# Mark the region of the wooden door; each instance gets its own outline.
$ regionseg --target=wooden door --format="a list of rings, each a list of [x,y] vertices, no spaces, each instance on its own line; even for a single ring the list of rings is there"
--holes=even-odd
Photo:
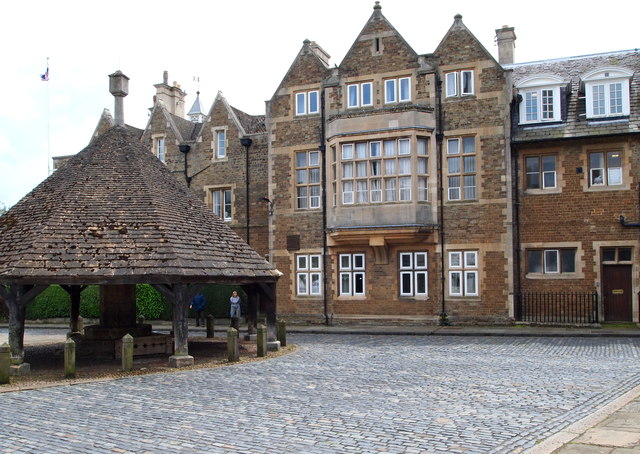
[[[603,295],[604,321],[623,321],[628,322],[632,321],[632,288],[631,284],[632,270],[632,265],[603,265]]]

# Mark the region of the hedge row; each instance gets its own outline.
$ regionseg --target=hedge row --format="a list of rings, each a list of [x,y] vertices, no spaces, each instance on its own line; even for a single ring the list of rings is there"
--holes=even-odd
[[[30,320],[54,318],[70,318],[70,295],[58,285],[51,285],[26,306],[26,318]],[[172,320],[172,305],[155,288],[148,284],[139,284],[136,288],[136,310],[137,316],[143,316],[148,320]],[[205,296],[206,304],[204,312],[205,316],[211,314],[217,318],[229,317],[229,298],[233,290],[238,290],[244,302],[246,298],[238,287],[223,285],[206,285],[202,292]],[[99,318],[100,299],[98,286],[89,286],[81,292],[80,315],[84,318]],[[3,303],[0,312],[0,318],[6,319],[8,313],[6,307]],[[195,315],[191,310],[190,317]],[[242,313],[246,311],[245,306]]]

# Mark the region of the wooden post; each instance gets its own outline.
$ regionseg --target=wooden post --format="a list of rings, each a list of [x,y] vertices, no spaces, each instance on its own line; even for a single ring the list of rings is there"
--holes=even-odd
[[[227,353],[229,362],[235,362],[239,361],[239,353],[238,336],[238,332],[236,329],[229,327],[227,330]]]
[[[267,357],[267,327],[263,324],[259,324],[257,330],[257,357]]]
[[[133,362],[134,338],[130,334],[126,334],[122,339],[122,371],[128,371],[132,370],[133,366]]]
[[[214,319],[213,315],[209,314],[206,318],[206,337],[209,338],[213,338],[214,336]]]
[[[10,348],[8,344],[4,343],[0,348],[0,384],[8,384],[10,381]]]
[[[75,378],[76,374],[76,343],[70,338],[65,341],[64,350],[64,374],[65,378]]]
[[[280,341],[281,347],[285,347],[287,343],[286,338],[286,322],[283,320],[278,320],[277,323],[277,340]]]

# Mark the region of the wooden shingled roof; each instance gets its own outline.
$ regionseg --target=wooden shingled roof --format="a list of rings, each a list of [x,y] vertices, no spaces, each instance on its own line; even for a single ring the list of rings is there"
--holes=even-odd
[[[239,283],[276,282],[280,273],[207,209],[204,204],[124,127],[114,126],[71,159],[0,218],[0,283],[41,284],[218,283]]]

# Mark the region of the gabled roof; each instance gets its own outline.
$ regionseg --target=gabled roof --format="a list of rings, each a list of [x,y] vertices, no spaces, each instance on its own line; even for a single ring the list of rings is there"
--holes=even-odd
[[[375,2],[374,11],[339,65],[341,72],[346,72],[350,75],[371,74],[377,72],[387,72],[417,66],[418,55],[381,12],[381,7],[378,1]],[[374,55],[374,37],[379,38],[380,51],[379,55]]]
[[[274,282],[281,273],[254,251],[227,226],[210,212],[198,198],[140,143],[137,137],[125,128],[116,126],[105,132],[32,191],[0,218],[0,283],[38,284],[68,283],[81,284],[181,283],[212,282],[242,283],[257,282]]]
[[[301,85],[315,83],[319,83],[329,75],[328,54],[314,42],[304,39],[302,47],[275,91],[272,99],[277,96],[281,87],[293,85]]]
[[[495,58],[482,44],[468,28],[464,25],[461,14],[454,15],[454,22],[441,41],[434,52],[435,55],[439,57],[440,63],[444,65],[449,65],[487,59],[493,60],[498,67],[499,65]]]
[[[191,141],[196,139],[198,135],[202,128],[203,124],[201,123],[195,123],[191,121],[175,115],[167,111],[163,105],[163,110],[168,121],[172,124],[174,131],[178,132],[177,138],[181,141]]]
[[[250,134],[260,134],[266,132],[265,119],[265,115],[251,115],[231,106],[221,92],[219,91],[209,112],[210,119],[216,106],[219,103],[226,109],[230,117],[240,132],[244,136]]]

